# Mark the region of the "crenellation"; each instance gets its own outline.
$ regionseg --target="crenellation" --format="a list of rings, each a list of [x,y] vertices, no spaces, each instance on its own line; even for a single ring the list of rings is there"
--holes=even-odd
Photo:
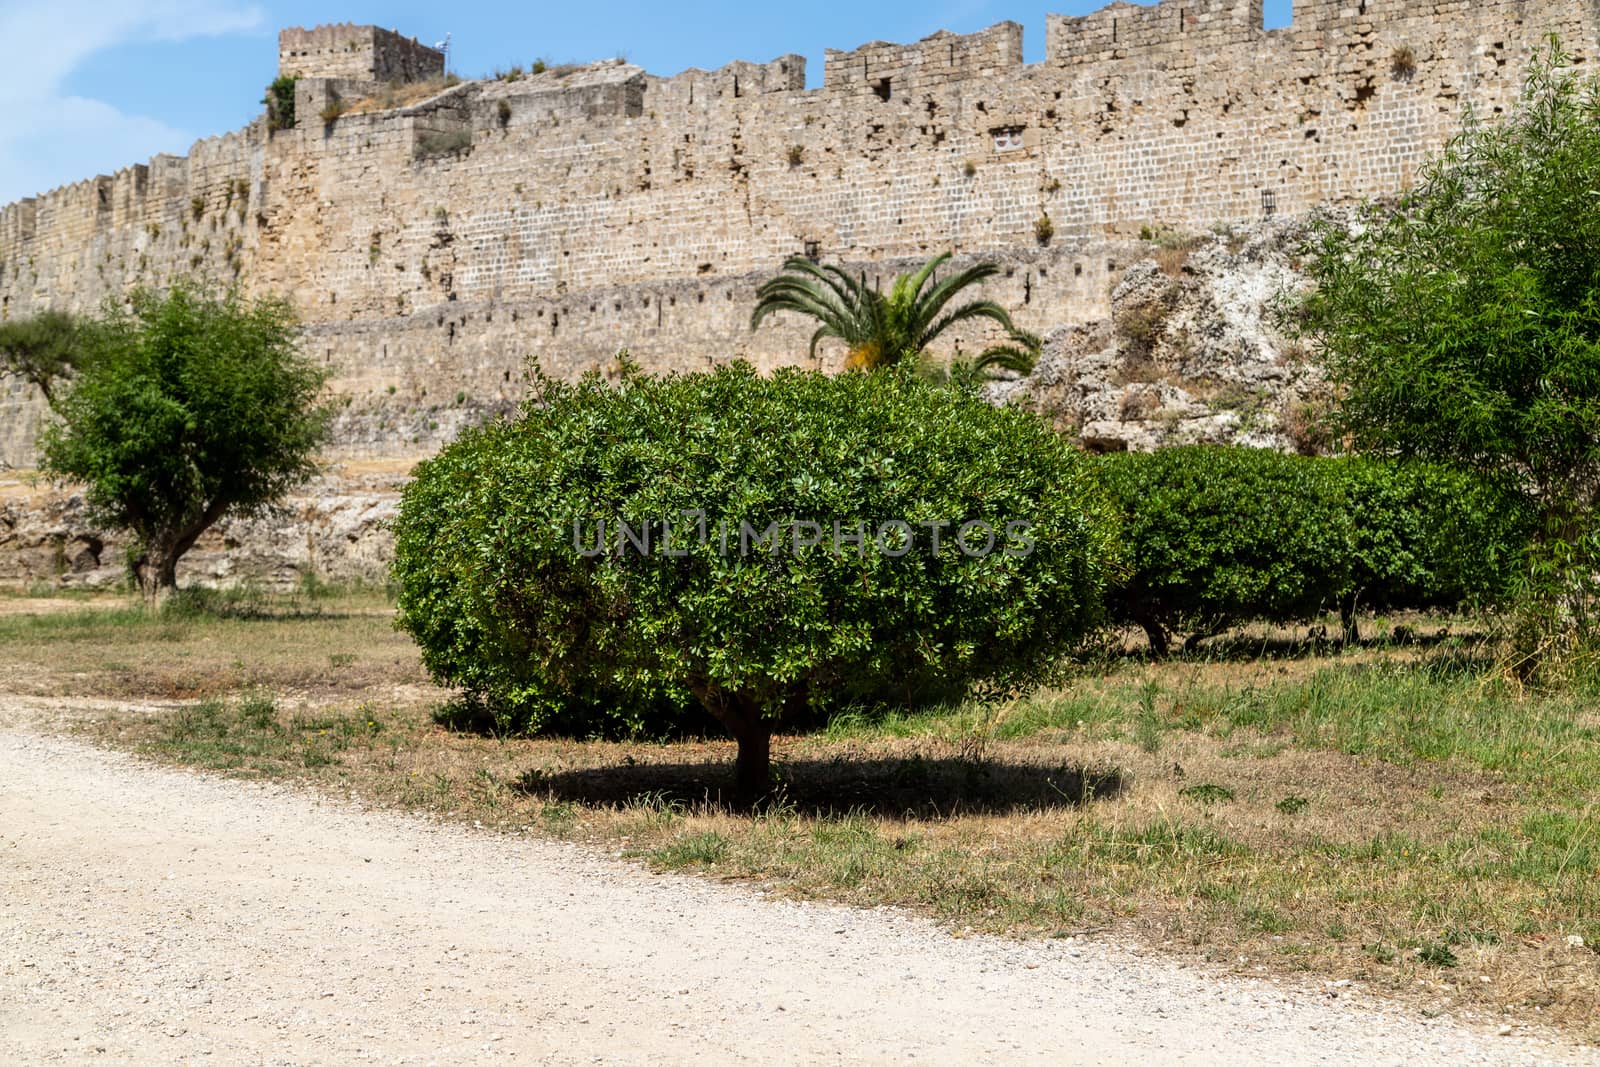
[[[718,101],[760,96],[771,93],[802,93],[805,89],[806,60],[801,55],[787,54],[764,64],[737,60],[713,71],[691,68],[668,78],[645,76],[647,92],[654,106],[686,110],[714,106]]]
[[[839,96],[909,101],[914,95],[968,80],[997,77],[1022,66],[1022,26],[1008,21],[971,35],[956,35],[943,30],[909,46],[875,41],[850,51],[829,50],[825,53],[824,89]]]
[[[1581,59],[1600,57],[1600,25],[1588,0],[1299,0],[1292,27],[1262,31],[1259,0],[1167,0],[1153,7],[1118,4],[1083,18],[1048,18],[1046,61],[1024,65],[1020,25],[828,53],[822,88],[806,90],[801,56],[656,77],[619,60],[454,86],[394,110],[320,113],[335,97],[346,104],[385,68],[361,65],[390,38],[362,26],[284,32],[279,44],[316,107],[296,128],[269,133],[263,120],[190,150],[0,209],[0,316],[55,306],[88,310],[135,287],[191,272],[292,299],[355,412],[341,447],[361,451],[399,424],[386,388],[466,396],[487,411],[520,393],[515,370],[527,356],[562,374],[598,368],[624,345],[649,369],[681,369],[739,357],[770,368],[803,356],[807,331],[793,320],[751,334],[745,326],[755,287],[791,254],[853,264],[883,274],[943,251],[1004,262],[1011,272],[987,288],[1035,330],[1100,316],[1143,228],[1197,230],[1402,190],[1458,127],[1465,107],[1490,117],[1512,106],[1530,51],[1553,29]],[[0,460],[26,463],[37,412],[12,393],[0,402]],[[425,449],[439,439],[413,428],[384,447]],[[448,434],[456,423],[412,414],[408,423]]]

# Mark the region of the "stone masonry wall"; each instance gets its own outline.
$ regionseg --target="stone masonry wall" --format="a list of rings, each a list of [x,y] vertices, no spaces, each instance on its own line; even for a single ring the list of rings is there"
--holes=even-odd
[[[1049,17],[1046,60],[1024,65],[1020,25],[826,54],[823,88],[806,91],[800,56],[659,78],[619,61],[445,88],[430,99],[324,120],[312,110],[292,129],[269,133],[265,123],[197,143],[186,158],[165,157],[0,208],[0,318],[56,307],[86,311],[134,286],[193,272],[292,298],[307,322],[309,349],[331,366],[345,405],[338,450],[351,456],[429,452],[464,422],[516,402],[528,358],[562,376],[604,367],[623,346],[648,369],[687,369],[745,357],[764,367],[804,361],[807,329],[795,319],[747,330],[755,288],[788,256],[807,253],[883,276],[944,249],[1006,266],[989,291],[1035,331],[1104,317],[1142,229],[1197,230],[1402,190],[1459,125],[1465,107],[1489,118],[1512,106],[1530,51],[1552,30],[1584,64],[1600,57],[1598,0],[1298,0],[1291,28],[1263,30],[1260,0],[1166,0],[1148,8],[1120,2],[1084,18]],[[349,82],[409,82],[433,72],[431,49],[366,26],[284,31],[282,65],[347,102]],[[28,466],[39,417],[37,400],[9,381],[0,385],[0,462]]]
[[[279,37],[279,73],[287,76],[385,82],[408,82],[443,75],[445,58],[440,52],[396,32],[375,27],[342,24],[317,27],[313,29],[291,28],[281,31]]]

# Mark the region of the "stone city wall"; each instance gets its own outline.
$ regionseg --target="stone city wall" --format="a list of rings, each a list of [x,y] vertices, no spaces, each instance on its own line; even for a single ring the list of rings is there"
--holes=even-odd
[[[1120,2],[1085,18],[1049,17],[1045,61],[1022,63],[1022,27],[1008,22],[966,37],[942,33],[912,45],[874,44],[826,55],[823,87],[808,91],[800,56],[657,78],[621,61],[458,85],[421,81],[440,69],[439,53],[391,32],[351,26],[285,31],[279,46],[283,72],[302,74],[298,99],[358,105],[331,119],[302,103],[295,128],[270,132],[265,121],[167,156],[0,209],[0,318],[57,308],[86,311],[139,285],[190,272],[290,296],[308,324],[308,348],[331,366],[345,405],[337,451],[347,456],[425,454],[469,420],[516,402],[528,358],[563,376],[605,366],[623,346],[647,369],[692,369],[742,357],[765,367],[805,361],[807,327],[789,317],[752,334],[746,326],[756,287],[790,255],[808,254],[884,276],[942,250],[1005,265],[989,291],[1035,331],[1105,317],[1122,271],[1141,256],[1141,231],[1198,230],[1403,190],[1458,127],[1466,107],[1488,118],[1511,106],[1531,50],[1552,30],[1582,62],[1597,54],[1595,0],[1298,0],[1291,28],[1263,30],[1260,0],[1168,0],[1148,8]],[[40,414],[37,400],[10,381],[0,391],[0,462],[29,466]],[[351,94],[421,84],[420,98],[358,103]]]

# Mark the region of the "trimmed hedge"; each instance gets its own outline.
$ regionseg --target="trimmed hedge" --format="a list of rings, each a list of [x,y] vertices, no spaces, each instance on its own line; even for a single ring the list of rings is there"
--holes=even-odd
[[[1172,631],[1202,637],[1250,619],[1290,623],[1337,609],[1345,621],[1347,639],[1355,639],[1355,608],[1433,608],[1499,601],[1509,594],[1530,529],[1529,511],[1522,499],[1460,472],[1425,464],[1398,465],[1363,458],[1308,458],[1249,448],[1197,446],[1100,457],[1101,476],[1123,514],[1129,573],[1111,595],[1111,613],[1117,621],[1144,627],[1156,654],[1166,653]]]
[[[1350,458],[1315,461],[1328,464],[1347,502],[1348,513],[1353,524],[1352,579],[1343,607],[1349,625],[1356,606],[1381,610],[1450,608],[1499,604],[1513,596],[1537,522],[1535,511],[1527,499],[1468,472],[1428,463],[1397,464],[1368,459]]]
[[[1103,623],[1105,586],[1117,543],[1114,515],[1083,454],[1033,416],[898,372],[833,377],[790,370],[765,378],[738,364],[713,373],[566,384],[549,382],[519,420],[469,432],[419,469],[401,501],[394,572],[400,587],[399,624],[416,638],[431,674],[494,710],[506,730],[589,731],[597,718],[647,728],[652,714],[696,700],[740,742],[740,789],[760,791],[771,727],[827,706],[893,691],[950,695],[1031,685]],[[835,551],[834,519],[848,535],[860,519],[873,531],[896,520],[911,524],[917,546],[899,555],[900,533]],[[988,522],[998,534],[994,551],[968,556],[956,540],[963,523]],[[741,522],[762,535],[778,522],[782,551],[742,551]],[[650,527],[657,551],[618,550],[621,520],[635,533]],[[814,522],[825,529],[824,543],[793,548],[795,522]],[[674,556],[661,551],[661,520],[681,517]],[[1005,531],[1014,521],[1031,524],[1032,552]],[[927,523],[946,522],[937,553]]]

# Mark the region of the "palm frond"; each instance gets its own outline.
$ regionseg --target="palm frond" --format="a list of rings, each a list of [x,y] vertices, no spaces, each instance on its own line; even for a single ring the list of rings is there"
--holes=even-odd
[[[758,304],[752,318],[752,330],[759,322],[758,313],[763,319],[762,306],[769,298],[787,292],[804,291],[822,298],[823,289],[831,295],[842,309],[857,301],[853,280],[847,274],[834,267],[821,267],[802,257],[792,257],[784,263],[783,272],[763,284],[757,291]]]
[[[996,274],[999,268],[992,264],[978,264],[941,281],[936,277],[938,269],[953,257],[948,251],[934,257],[913,272],[897,275],[887,294],[868,282],[865,270],[853,274],[834,264],[820,265],[800,256],[786,260],[781,273],[760,286],[750,322],[753,331],[774,312],[790,311],[816,320],[820,325],[811,337],[810,352],[814,358],[821,341],[837,338],[850,347],[849,364],[867,369],[890,366],[917,357],[949,327],[970,319],[986,318],[1002,326],[1016,341],[1019,336],[1006,310],[992,300],[978,300],[947,311],[947,306],[959,292]]]
[[[781,311],[791,311],[818,319],[843,335],[851,335],[860,331],[859,313],[852,289],[844,286],[806,259],[792,259],[786,264],[787,272],[768,281],[758,289],[758,301],[751,316],[751,329],[755,331],[769,315]]]
[[[1010,334],[1014,334],[1016,329],[1007,311],[997,303],[987,300],[969,302],[948,312],[922,334],[918,340],[919,347],[928,347],[945,331],[958,323],[975,319],[984,318],[995,322],[1004,328]]]
[[[1033,371],[1040,355],[1042,341],[1038,336],[1027,331],[1015,330],[1008,342],[991,346],[983,350],[968,366],[971,380],[984,380],[993,377],[988,372],[992,370],[1006,370],[1025,376]]]
[[[797,287],[770,292],[762,300],[752,317],[752,329],[756,328],[769,315],[782,311],[790,311],[817,319],[843,332],[849,331],[853,317],[848,308],[841,307],[834,301],[816,292]]]
[[[920,302],[923,298],[922,293],[929,280],[933,278],[938,268],[951,258],[954,253],[946,252],[938,255],[929,261],[912,276],[901,276],[906,284],[906,288],[913,299]]]
[[[826,324],[818,328],[811,338],[808,353],[809,357],[815,359],[817,347],[821,341],[830,337],[839,337],[838,331],[832,327]]]
[[[993,264],[979,264],[951,276],[936,284],[921,301],[919,307],[920,327],[924,329],[940,314],[952,298],[965,289],[982,282],[999,273],[999,267]]]

